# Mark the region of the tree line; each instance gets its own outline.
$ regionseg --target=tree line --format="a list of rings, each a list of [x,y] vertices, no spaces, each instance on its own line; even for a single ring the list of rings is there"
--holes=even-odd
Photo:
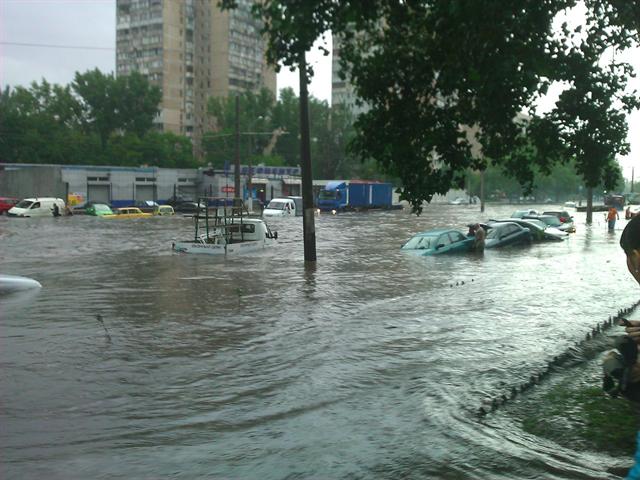
[[[139,73],[119,77],[96,70],[75,74],[73,82],[65,86],[50,84],[45,80],[34,82],[28,87],[6,88],[0,92],[0,160],[9,163],[113,165],[122,166],[149,165],[170,168],[191,168],[210,165],[217,169],[233,163],[235,156],[235,97],[209,98],[208,113],[216,126],[215,131],[206,132],[202,140],[204,156],[199,159],[194,157],[191,139],[183,135],[158,131],[153,122],[159,111],[161,92]],[[291,88],[282,90],[278,100],[267,88],[257,92],[245,92],[240,95],[240,151],[242,164],[296,166],[300,163],[298,98]],[[374,161],[360,162],[345,148],[354,134],[353,118],[347,109],[339,107],[330,108],[329,103],[312,98],[310,112],[313,142],[314,170],[318,178],[351,178],[355,177],[382,178]]]
[[[589,191],[603,183],[611,189],[619,172],[615,156],[628,153],[626,114],[639,105],[637,94],[626,92],[627,81],[633,70],[630,65],[615,58],[611,52],[639,45],[640,3],[621,0],[523,0],[515,2],[481,2],[473,0],[420,0],[400,2],[393,0],[342,0],[311,0],[301,3],[287,0],[255,0],[252,6],[253,15],[262,21],[269,61],[290,67],[305,66],[304,54],[329,31],[341,41],[341,73],[353,86],[357,97],[369,107],[356,121],[351,150],[361,160],[375,159],[384,173],[398,177],[402,185],[401,198],[408,200],[416,211],[435,194],[443,194],[453,187],[463,187],[468,170],[484,171],[491,165],[497,166],[530,191],[536,170],[549,174],[553,165],[572,161]],[[534,105],[548,92],[551,85],[563,85],[562,92],[550,112],[538,113]],[[561,19],[582,6],[585,18],[575,26]],[[224,8],[237,8],[237,0],[220,0]],[[310,79],[314,72],[308,67],[303,73]]]
[[[0,160],[9,163],[61,164],[113,165],[138,166],[145,164],[166,167],[194,167],[196,163],[193,158],[191,141],[183,136],[157,131],[153,128],[153,120],[158,112],[161,95],[159,89],[151,85],[143,75],[136,73],[123,77],[116,77],[112,74],[105,74],[96,69],[82,73],[76,73],[73,81],[65,86],[51,84],[45,80],[34,82],[28,87],[4,88],[0,93]]]

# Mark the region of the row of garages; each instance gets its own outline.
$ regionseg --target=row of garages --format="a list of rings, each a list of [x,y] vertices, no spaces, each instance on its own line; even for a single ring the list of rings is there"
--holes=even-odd
[[[52,196],[66,199],[73,204],[88,201],[110,204],[116,207],[130,205],[142,201],[152,201],[163,203],[175,197],[191,201],[201,196],[218,197],[235,197],[233,170],[214,170],[209,168],[189,169],[166,169],[154,167],[124,167],[61,165],[0,164],[0,195],[20,198]],[[251,182],[253,197],[265,202],[272,198],[284,195],[300,195],[300,170],[295,167],[253,167]],[[249,185],[248,168],[244,165],[241,169],[241,195],[248,199]]]

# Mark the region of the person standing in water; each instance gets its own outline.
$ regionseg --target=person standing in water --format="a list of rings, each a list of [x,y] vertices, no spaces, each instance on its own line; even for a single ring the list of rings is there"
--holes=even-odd
[[[486,233],[484,229],[480,224],[476,224],[474,228],[475,232],[475,239],[473,249],[476,252],[484,252]]]
[[[606,217],[608,224],[608,229],[609,231],[613,231],[615,227],[616,220],[620,218],[617,211],[615,207],[611,207],[608,212]]]

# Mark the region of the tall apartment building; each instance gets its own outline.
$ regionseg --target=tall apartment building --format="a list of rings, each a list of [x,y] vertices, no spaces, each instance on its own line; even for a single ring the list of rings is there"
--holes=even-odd
[[[332,101],[332,106],[343,105],[349,109],[355,115],[367,111],[368,107],[365,105],[357,105],[357,98],[352,85],[348,79],[340,79],[340,56],[341,44],[338,36],[334,35],[332,37],[332,89],[331,93]]]
[[[202,134],[213,127],[206,115],[208,97],[213,96],[225,96],[233,92],[251,90],[256,91],[264,87],[276,94],[276,74],[274,69],[266,64],[264,52],[266,44],[259,34],[261,25],[250,13],[252,0],[239,0],[237,10],[221,11],[216,0],[117,0],[116,47],[116,75],[126,75],[135,70],[147,76],[151,83],[161,88],[162,94],[161,112],[155,122],[164,130],[192,136],[197,153]]]

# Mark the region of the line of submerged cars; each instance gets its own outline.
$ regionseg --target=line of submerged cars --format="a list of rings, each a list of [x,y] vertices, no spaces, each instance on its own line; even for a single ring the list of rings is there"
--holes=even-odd
[[[552,211],[546,211],[541,214],[535,210],[521,210],[513,213],[510,219],[490,220],[486,223],[479,224],[486,232],[484,248],[491,249],[514,245],[528,244],[533,242],[556,241],[561,241],[568,237],[569,233],[575,232],[575,227],[572,216],[564,210]],[[475,236],[452,229],[439,229],[417,233],[400,248],[409,253],[421,256],[472,251],[475,243]]]

